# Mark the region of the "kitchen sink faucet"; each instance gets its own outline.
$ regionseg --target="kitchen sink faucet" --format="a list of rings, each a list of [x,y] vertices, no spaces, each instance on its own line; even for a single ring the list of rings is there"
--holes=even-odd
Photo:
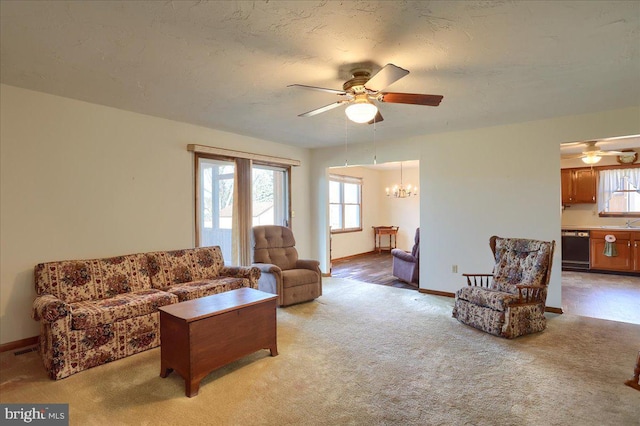
[[[637,219],[632,221],[627,219],[625,227],[626,226],[628,228],[632,228],[632,225],[635,223],[640,221],[640,219]]]

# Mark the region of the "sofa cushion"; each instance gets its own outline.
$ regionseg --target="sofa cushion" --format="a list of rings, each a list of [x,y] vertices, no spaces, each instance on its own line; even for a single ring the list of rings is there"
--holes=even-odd
[[[106,298],[133,291],[151,288],[149,276],[148,260],[145,254],[128,255],[102,259],[61,261],[38,264],[35,269],[35,282],[37,295],[51,294],[68,303]]]
[[[166,289],[173,285],[205,279],[212,279],[217,277],[221,268],[225,266],[220,247],[216,246],[170,251],[148,253],[149,267],[152,287],[159,289]]]
[[[77,330],[87,329],[101,325],[113,323],[117,321],[153,313],[157,311],[159,307],[179,302],[178,299],[174,294],[154,289],[146,289],[118,295],[111,298],[94,300],[82,301],[71,303],[71,319],[72,329]]]
[[[167,291],[177,296],[180,302],[220,293],[245,287],[250,287],[251,283],[249,279],[243,278],[225,277],[227,278],[218,278],[211,280],[202,280],[179,284],[170,287]]]
[[[489,308],[498,311],[505,311],[509,304],[519,300],[518,295],[480,287],[467,286],[462,288],[456,292],[456,299],[464,300],[476,305]]]
[[[287,288],[309,284],[314,284],[318,283],[319,279],[317,272],[311,270],[305,269],[294,269],[290,270],[286,270],[282,271],[283,288]]]

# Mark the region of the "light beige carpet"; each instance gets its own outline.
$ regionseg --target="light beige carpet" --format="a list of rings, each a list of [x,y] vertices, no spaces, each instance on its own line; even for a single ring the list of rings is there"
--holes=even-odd
[[[58,382],[48,380],[35,352],[15,356],[11,353],[2,353],[0,402],[70,403],[70,417],[72,425],[160,425],[541,425],[640,425],[640,392],[622,384],[631,376],[640,344],[640,325],[550,313],[547,331],[513,340],[499,339],[461,324],[451,317],[453,300],[406,290],[334,278],[324,280],[324,295],[317,301],[278,310],[278,357],[271,357],[263,350],[214,372],[202,381],[198,397],[184,397],[184,381],[174,372],[166,380],[159,377],[159,348],[71,376]]]

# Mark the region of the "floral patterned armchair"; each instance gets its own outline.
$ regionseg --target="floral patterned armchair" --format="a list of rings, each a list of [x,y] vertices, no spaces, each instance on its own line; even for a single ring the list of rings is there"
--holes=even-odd
[[[544,315],[548,285],[550,277],[555,241],[548,242],[536,240],[505,238],[494,236],[490,238],[490,246],[495,258],[494,270],[492,274],[463,274],[467,279],[468,286],[457,291],[453,314],[460,322],[497,336],[511,338],[544,330],[546,326],[546,319]]]

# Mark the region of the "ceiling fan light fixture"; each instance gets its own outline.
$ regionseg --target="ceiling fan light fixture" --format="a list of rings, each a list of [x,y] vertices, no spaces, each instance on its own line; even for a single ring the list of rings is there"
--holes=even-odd
[[[357,99],[345,109],[345,113],[350,120],[357,123],[367,123],[374,119],[379,109],[365,98]]]
[[[598,163],[601,159],[602,157],[598,155],[590,154],[588,154],[584,157],[582,157],[582,161],[586,164],[594,164]]]

